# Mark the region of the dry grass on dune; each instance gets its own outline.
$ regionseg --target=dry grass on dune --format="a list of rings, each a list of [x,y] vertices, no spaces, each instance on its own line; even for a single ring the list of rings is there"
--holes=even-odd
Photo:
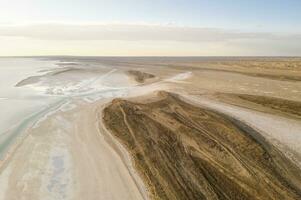
[[[301,171],[283,155],[280,151],[270,144],[257,132],[241,122],[224,115],[186,103],[177,96],[166,92],[160,92],[155,100],[142,103],[117,99],[104,109],[103,120],[107,128],[128,150],[132,156],[134,165],[149,188],[152,199],[238,199],[300,199]]]
[[[224,58],[209,60],[201,60],[193,62],[173,63],[169,63],[168,67],[182,69],[184,65],[186,69],[195,70],[206,70],[227,72],[236,73],[256,77],[260,77],[274,80],[291,81],[295,82],[297,81],[301,81],[301,58],[282,58],[278,57],[264,58],[241,58],[237,57],[235,58]]]
[[[267,108],[271,111],[278,112],[296,118],[301,118],[301,102],[297,101],[295,101],[279,98],[264,96],[254,95],[244,94],[222,93],[215,95],[220,99],[232,104],[245,106],[252,109],[261,110],[268,112]]]

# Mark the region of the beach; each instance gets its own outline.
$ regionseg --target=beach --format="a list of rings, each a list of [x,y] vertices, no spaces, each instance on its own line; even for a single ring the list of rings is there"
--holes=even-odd
[[[297,199],[301,197],[301,144],[301,123],[300,119],[301,97],[301,58],[245,58],[165,57],[161,58],[143,57],[46,57],[42,58],[0,58],[1,77],[0,96],[0,104],[2,112],[0,116],[0,200],[12,199],[102,199],[106,200],[133,199],[257,199]],[[11,79],[11,66],[20,73]],[[227,186],[228,190],[220,189]],[[176,182],[171,179],[175,176]],[[255,178],[254,174],[261,178]]]

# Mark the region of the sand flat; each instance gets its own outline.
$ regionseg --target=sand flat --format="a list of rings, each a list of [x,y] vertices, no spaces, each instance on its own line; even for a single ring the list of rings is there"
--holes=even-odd
[[[300,121],[294,108],[301,100],[301,84],[297,77],[300,71],[298,59],[289,58],[253,59],[230,58],[233,60],[197,58],[79,58],[68,57],[61,58],[57,69],[44,69],[40,78],[12,90],[26,91],[26,96],[19,95],[20,100],[25,99],[29,101],[49,98],[54,102],[65,102],[54,107],[45,100],[46,109],[26,124],[16,125],[16,129],[22,131],[23,138],[19,139],[0,166],[0,199],[118,199],[198,199],[207,196],[211,198],[254,199],[252,195],[257,194],[260,199],[274,199],[279,196],[284,199],[299,199],[298,177],[291,174],[300,170],[293,167],[301,163],[300,134]],[[139,158],[155,156],[158,149],[161,158],[155,161],[163,165],[146,179],[144,173],[147,168],[138,166],[132,150],[125,146],[125,141],[120,139],[118,133],[129,136],[128,131],[117,131],[125,121],[135,135],[144,134],[133,147],[136,153],[144,149],[143,145],[145,141],[153,141],[155,145],[163,141],[162,145]],[[237,150],[235,146],[240,146],[240,142],[248,139],[228,141],[220,135],[218,145],[204,142],[216,137],[220,134],[209,124],[217,124],[220,129],[232,136],[244,132],[240,127],[248,127],[260,138],[273,148],[267,148],[257,143],[248,143],[260,152],[264,152],[274,163],[267,162],[261,153],[251,158],[245,155],[243,149]],[[122,112],[110,112],[122,118],[115,131],[103,119],[104,109],[121,102],[126,102]],[[215,94],[229,93],[242,96],[255,95],[257,103],[230,99],[224,100]],[[178,95],[175,101],[163,100],[152,92],[164,90]],[[128,74],[131,69],[137,76],[151,74],[155,77],[145,79],[143,83],[132,82],[133,74]],[[260,174],[261,178],[274,184],[267,186],[266,181],[261,182],[262,190],[255,191],[256,178],[253,173]],[[206,129],[205,140],[199,141],[199,137],[193,137],[184,131],[190,128],[203,136]],[[178,167],[190,160],[192,155],[196,169],[191,172],[189,167]],[[217,178],[230,187],[225,191],[219,189],[220,185],[207,175]],[[178,182],[170,181],[166,174],[178,174],[183,169],[185,173],[177,177]],[[169,168],[163,176],[157,176],[165,167]],[[224,158],[218,152],[226,147]],[[154,169],[151,161],[146,163],[149,169]],[[177,159],[173,159],[173,152],[180,153]],[[201,173],[197,173],[201,165],[206,170]],[[201,113],[206,113],[207,118],[199,118]],[[3,102],[8,102],[9,98],[1,96]],[[140,115],[135,123],[130,120]],[[231,131],[234,126],[241,131]],[[267,106],[263,102],[267,100],[271,101]],[[139,130],[143,125],[148,128]],[[286,172],[279,176],[279,171]],[[197,180],[204,180],[202,185]],[[173,190],[167,185],[174,185]],[[200,124],[204,129],[198,130]],[[196,109],[200,112],[189,112]],[[184,150],[179,147],[185,145]],[[170,131],[167,135],[166,128]]]
[[[9,183],[7,188],[1,188],[1,194],[3,194],[3,199],[102,199],[110,199],[114,200],[123,199],[146,199],[145,194],[142,194],[142,185],[137,185],[133,177],[128,168],[120,157],[106,141],[99,130],[95,111],[97,108],[97,104],[83,106],[79,109],[64,112],[60,111],[50,116],[44,121],[39,123],[37,127],[29,131],[27,136],[18,149],[10,158],[9,165],[2,170],[7,171],[9,169],[15,173],[6,174]]]

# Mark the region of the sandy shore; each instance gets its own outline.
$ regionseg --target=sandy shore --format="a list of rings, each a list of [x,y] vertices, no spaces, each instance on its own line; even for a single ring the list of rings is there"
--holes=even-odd
[[[20,82],[19,87],[37,88],[48,95],[65,99],[67,103],[54,110],[44,113],[24,129],[24,137],[0,167],[0,200],[13,199],[33,200],[38,199],[102,199],[106,200],[133,199],[146,199],[153,198],[152,189],[133,160],[132,153],[102,121],[103,110],[115,98],[131,99],[143,103],[148,103],[157,99],[152,95],[154,91],[163,90],[179,94],[185,101],[194,105],[208,108],[230,116],[254,129],[293,163],[301,166],[301,125],[296,113],[283,113],[294,111],[290,104],[277,110],[277,103],[268,105],[248,104],[237,100],[230,102],[215,95],[219,93],[246,94],[285,99],[299,103],[301,99],[301,85],[296,73],[300,71],[298,60],[282,61],[275,69],[268,66],[281,61],[210,61],[187,60],[173,60],[167,61],[157,60],[107,60],[99,61],[91,60],[77,61],[77,65],[72,67],[61,64],[59,70],[53,70],[37,78],[33,77]],[[290,189],[284,189],[280,186],[277,190],[282,195],[287,194],[292,200],[296,197]],[[279,185],[272,172],[270,177],[264,177],[269,181]],[[292,178],[286,175],[287,182],[299,181],[298,177]],[[254,190],[238,184],[247,193]],[[259,195],[269,194],[276,195],[268,189]],[[67,63],[75,62],[70,58],[61,60]],[[283,62],[287,63],[296,67],[288,68]],[[265,173],[267,169],[263,167],[258,171]],[[232,190],[239,195],[236,185]],[[216,159],[215,154],[211,152],[212,160]],[[192,139],[188,144],[194,144],[196,139]],[[134,70],[135,74],[129,74],[128,70]],[[131,81],[137,77],[143,81]],[[187,189],[180,189],[183,195]],[[196,196],[203,192],[196,190]],[[252,165],[258,161],[250,161]],[[248,183],[255,181],[251,178]],[[253,67],[249,69],[250,62]],[[280,104],[286,104],[284,100]],[[178,198],[183,199],[185,195]]]
[[[6,192],[1,189],[1,194],[5,194],[5,199],[110,199],[146,199],[146,194],[143,185],[131,167],[127,153],[121,149],[116,152],[111,143],[115,143],[109,137],[105,137],[103,130],[99,128],[97,117],[100,102],[93,104],[82,104],[79,101],[77,109],[69,111],[59,111],[49,117],[33,129],[29,131],[27,136],[10,160],[8,165],[2,171],[8,172],[1,174],[2,185],[6,185]]]

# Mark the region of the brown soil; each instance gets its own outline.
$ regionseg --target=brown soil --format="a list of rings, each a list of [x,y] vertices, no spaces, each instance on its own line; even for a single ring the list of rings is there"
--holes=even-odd
[[[229,199],[233,200],[252,199],[301,199],[301,171],[277,149],[269,143],[257,132],[241,122],[220,113],[186,103],[176,95],[160,91],[157,99],[142,103],[126,100],[116,99],[103,110],[103,121],[107,128],[129,151],[132,156],[134,165],[149,188],[152,199],[177,199],[181,200],[188,199]]]

